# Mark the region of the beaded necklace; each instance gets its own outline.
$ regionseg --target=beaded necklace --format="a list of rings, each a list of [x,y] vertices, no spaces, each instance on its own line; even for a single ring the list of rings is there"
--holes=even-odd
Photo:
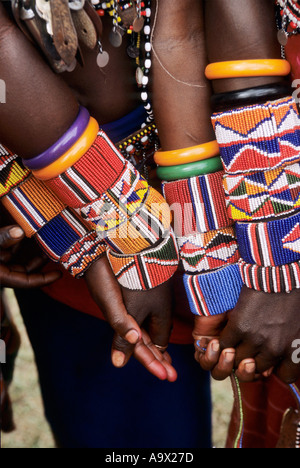
[[[277,4],[280,8],[280,14],[282,18],[281,21],[281,26],[278,32],[278,39],[280,44],[284,47],[287,45],[288,39],[292,36],[300,33],[300,7],[297,0],[277,0]]]

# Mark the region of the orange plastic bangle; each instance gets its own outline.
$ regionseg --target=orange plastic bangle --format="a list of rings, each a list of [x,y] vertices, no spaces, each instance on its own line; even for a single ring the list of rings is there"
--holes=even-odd
[[[290,74],[291,70],[291,66],[287,60],[275,59],[259,59],[257,60],[245,60],[221,62],[213,63],[207,66],[205,73],[207,79],[212,80],[232,78],[247,77],[274,76],[286,76]]]
[[[45,181],[50,180],[57,177],[63,173],[68,169],[74,165],[89,149],[95,141],[99,132],[99,127],[98,123],[95,119],[91,117],[88,125],[86,129],[82,135],[76,143],[64,154],[56,161],[47,167],[37,171],[33,171],[34,176],[38,179]]]
[[[166,167],[173,166],[182,165],[196,162],[212,158],[219,155],[220,151],[219,146],[216,140],[197,146],[178,150],[163,152],[157,152],[154,158],[156,163],[160,166]]]

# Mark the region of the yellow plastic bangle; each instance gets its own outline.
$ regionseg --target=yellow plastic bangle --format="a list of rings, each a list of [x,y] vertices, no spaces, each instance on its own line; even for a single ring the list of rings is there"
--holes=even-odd
[[[221,62],[213,63],[207,66],[205,73],[207,79],[212,80],[233,78],[246,77],[275,76],[286,76],[290,74],[291,70],[291,66],[287,60],[275,59],[260,59],[258,60],[245,60]]]
[[[74,165],[89,149],[95,141],[99,132],[99,127],[98,123],[95,119],[91,117],[88,125],[86,129],[82,135],[76,143],[64,154],[56,161],[47,167],[37,171],[33,171],[34,176],[38,179],[45,181],[50,180],[57,177],[63,173],[68,169]]]
[[[187,164],[196,162],[212,158],[220,154],[219,146],[216,140],[197,146],[178,150],[163,152],[157,152],[154,158],[156,163],[160,166],[167,167]]]

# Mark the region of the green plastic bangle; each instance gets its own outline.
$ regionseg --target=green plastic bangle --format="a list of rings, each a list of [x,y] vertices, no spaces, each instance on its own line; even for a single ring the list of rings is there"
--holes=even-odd
[[[161,180],[168,181],[172,181],[190,178],[217,172],[224,169],[222,163],[220,156],[218,156],[213,158],[200,161],[193,163],[182,165],[173,166],[165,167],[159,166],[157,170],[157,175]]]

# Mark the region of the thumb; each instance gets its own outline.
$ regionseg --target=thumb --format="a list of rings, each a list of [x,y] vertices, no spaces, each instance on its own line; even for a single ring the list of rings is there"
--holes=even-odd
[[[24,238],[25,234],[23,230],[18,226],[14,225],[16,226],[8,226],[0,229],[0,248],[7,249],[11,247],[19,242]]]

